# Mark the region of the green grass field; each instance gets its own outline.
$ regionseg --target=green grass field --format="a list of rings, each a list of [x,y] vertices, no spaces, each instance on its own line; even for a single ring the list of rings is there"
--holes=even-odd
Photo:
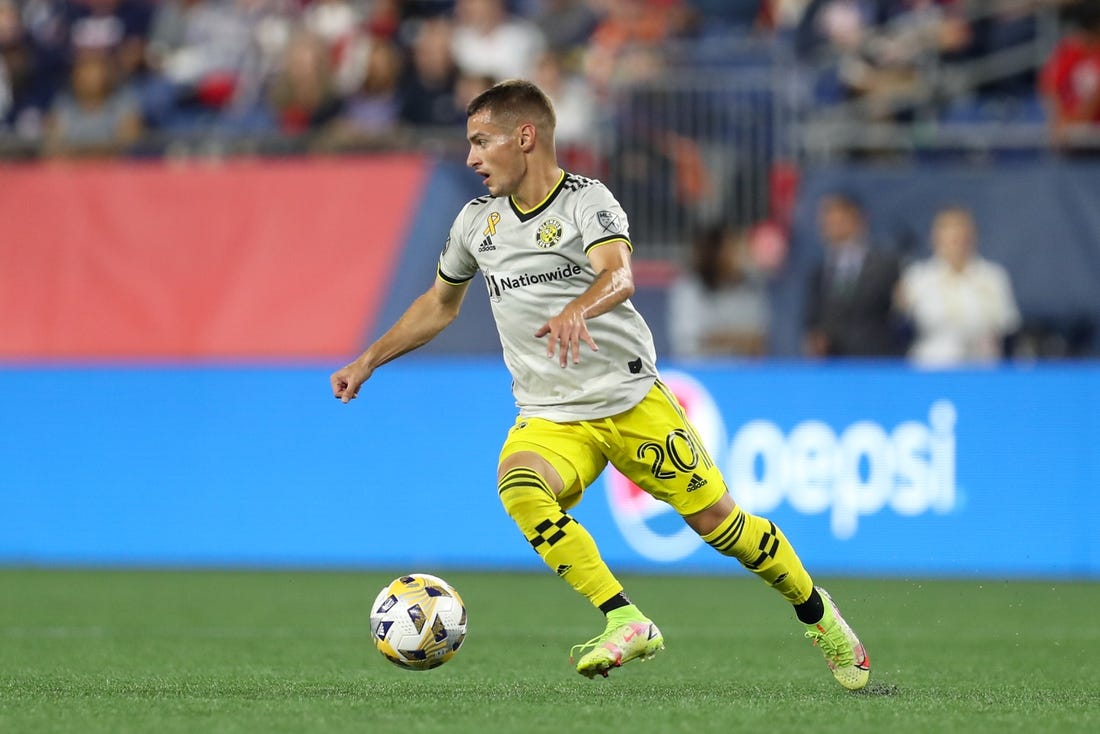
[[[867,645],[873,662],[872,687],[854,695],[835,685],[819,653],[802,638],[792,613],[778,596],[751,577],[624,577],[628,590],[665,632],[668,649],[650,662],[631,664],[604,680],[584,680],[568,666],[568,648],[602,628],[599,616],[553,575],[441,572],[463,594],[470,614],[470,635],[454,660],[438,670],[417,673],[395,668],[372,649],[367,629],[368,605],[392,573],[77,571],[0,570],[0,733],[105,732],[414,732],[551,734],[610,730],[623,734],[687,732],[1021,732],[1100,732],[1100,584],[1060,582],[823,580]]]

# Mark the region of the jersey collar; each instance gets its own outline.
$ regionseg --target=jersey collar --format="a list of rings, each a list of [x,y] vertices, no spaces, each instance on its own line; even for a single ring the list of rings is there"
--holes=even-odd
[[[521,222],[525,222],[537,216],[548,208],[563,188],[566,176],[566,172],[563,168],[557,182],[551,190],[542,201],[530,210],[523,210],[517,204],[513,196],[509,196],[509,203],[512,210],[517,217]]]

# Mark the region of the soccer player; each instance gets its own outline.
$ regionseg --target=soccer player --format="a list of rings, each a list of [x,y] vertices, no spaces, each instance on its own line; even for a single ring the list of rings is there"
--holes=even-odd
[[[468,165],[482,177],[489,193],[467,203],[456,217],[441,253],[435,281],[377,341],[330,378],[334,396],[348,404],[378,367],[428,342],[455,319],[472,278],[482,272],[520,412],[501,449],[498,472],[499,497],[505,509],[546,564],[606,616],[604,633],[572,650],[578,672],[590,678],[636,659],[646,659],[663,649],[663,635],[631,600],[602,558],[592,536],[568,513],[609,462],[651,495],[670,504],[718,552],[734,558],[788,599],[841,686],[858,690],[868,682],[870,663],[863,646],[826,592],[816,587],[787,539],[773,522],[744,512],[732,499],[721,475],[674,395],[659,380],[651,331],[629,300],[634,290],[627,216],[607,188],[596,180],[568,173],[558,166],[554,142],[555,114],[546,94],[528,81],[507,79],[473,98],[467,109]]]

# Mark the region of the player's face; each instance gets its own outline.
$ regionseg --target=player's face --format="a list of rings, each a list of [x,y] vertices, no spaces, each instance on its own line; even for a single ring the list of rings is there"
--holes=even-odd
[[[490,193],[494,196],[507,196],[516,192],[526,170],[526,163],[520,143],[520,129],[505,129],[493,123],[490,111],[483,110],[468,118],[467,130],[470,147],[467,164],[482,177]]]

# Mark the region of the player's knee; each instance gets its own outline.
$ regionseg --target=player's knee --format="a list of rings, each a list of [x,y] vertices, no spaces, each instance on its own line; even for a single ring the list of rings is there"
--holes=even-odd
[[[546,485],[555,496],[561,493],[565,486],[565,482],[553,465],[541,454],[530,448],[525,448],[509,454],[501,459],[498,469],[498,484],[503,481],[505,476],[510,472],[517,469],[524,469],[535,472],[545,481]]]
[[[498,483],[499,496],[506,512],[522,527],[529,524],[533,524],[551,514],[560,514],[560,508],[544,477],[530,467],[513,467],[503,472]]]
[[[684,516],[685,522],[702,537],[706,537],[732,518],[739,509],[728,492],[723,492],[719,499],[704,510]]]

